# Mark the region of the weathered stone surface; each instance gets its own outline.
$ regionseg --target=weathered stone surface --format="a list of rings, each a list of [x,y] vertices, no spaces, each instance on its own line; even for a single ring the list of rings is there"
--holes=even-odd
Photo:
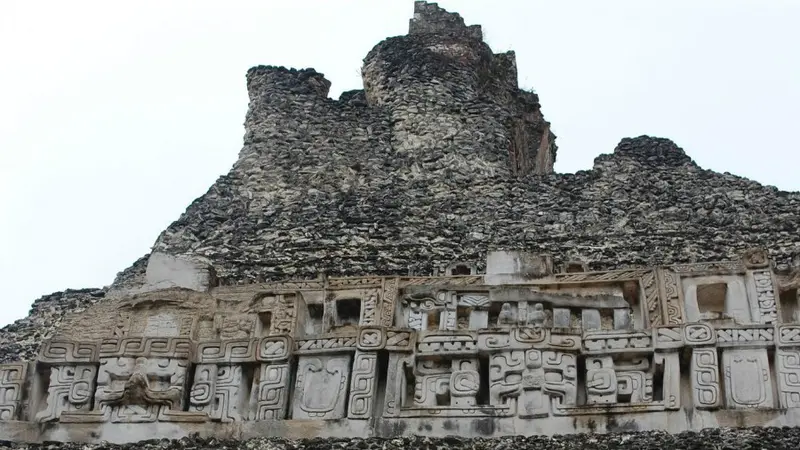
[[[18,441],[62,440],[131,442],[146,436],[184,439],[159,442],[160,447],[218,445],[199,436],[236,437],[459,435],[465,437],[665,429],[674,432],[707,426],[799,424],[800,416],[800,327],[797,323],[800,196],[700,168],[670,140],[645,136],[623,139],[612,154],[598,156],[591,171],[554,175],[555,140],[534,93],[518,90],[514,53],[494,54],[482,40],[481,29],[431,3],[417,2],[408,35],[386,39],[366,55],[362,71],[364,87],[329,100],[330,82],[315,70],[258,65],[246,73],[250,100],[243,148],[234,166],[157,238],[153,251],[120,273],[110,288],[60,292],[36,301],[29,317],[0,331],[0,434]],[[467,446],[483,448],[624,444],[583,438],[466,440],[445,438],[341,441],[359,446]],[[340,441],[250,441],[229,444],[326,448]],[[641,434],[643,447],[660,433]]]
[[[135,443],[120,445],[106,443],[98,444],[79,444],[50,442],[45,444],[17,444],[6,441],[0,441],[2,447],[21,450],[116,450],[140,449],[145,450],[181,450],[185,449],[208,450],[223,448],[233,450],[330,450],[346,448],[355,448],[367,450],[397,450],[410,448],[424,450],[446,449],[453,450],[547,450],[622,449],[747,449],[772,450],[797,448],[800,444],[800,428],[790,427],[776,427],[739,429],[735,428],[709,429],[697,432],[670,433],[661,431],[643,432],[624,432],[625,423],[618,423],[619,432],[604,434],[576,434],[572,435],[488,438],[466,438],[454,436],[444,437],[360,438],[315,439],[292,440],[265,438],[242,440],[188,437],[174,440],[145,440]]]

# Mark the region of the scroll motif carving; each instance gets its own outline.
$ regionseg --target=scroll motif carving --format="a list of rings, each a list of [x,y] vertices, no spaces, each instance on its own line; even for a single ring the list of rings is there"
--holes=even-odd
[[[97,343],[93,342],[51,340],[45,342],[42,346],[38,359],[40,363],[49,364],[84,363],[92,363],[97,361],[99,349]]]
[[[369,353],[357,352],[355,356],[353,367],[348,410],[348,418],[353,419],[368,419],[372,417],[373,407],[376,395],[377,363],[377,353]]]
[[[796,408],[800,407],[800,348],[779,348],[776,352],[775,356],[777,377],[777,384],[780,406],[782,408]]]
[[[388,327],[393,325],[396,305],[396,301],[398,290],[398,278],[387,278],[384,280],[381,310],[380,325]]]
[[[106,306],[101,314],[109,329],[76,337],[72,330],[43,343],[35,364],[0,365],[0,419],[61,423],[44,427],[79,427],[73,422],[110,422],[109,427],[131,428],[131,423],[174,422],[225,422],[350,419],[349,430],[372,430],[376,423],[388,426],[407,418],[420,418],[414,424],[450,418],[486,418],[505,429],[528,423],[535,427],[568,423],[573,415],[592,420],[603,414],[652,414],[654,421],[679,416],[671,412],[681,408],[681,394],[693,394],[686,410],[800,408],[800,323],[777,323],[779,308],[795,309],[794,298],[778,299],[769,264],[742,262],[687,264],[648,269],[553,274],[512,285],[485,285],[483,276],[450,277],[326,279],[322,282],[219,286],[181,303],[164,294],[165,300],[130,300],[118,311]],[[300,423],[216,426],[233,430],[269,427],[296,427]],[[691,302],[689,316],[702,322],[684,323],[683,292]],[[134,425],[144,429],[171,429],[163,425]],[[36,368],[36,374],[26,378],[27,367]],[[701,292],[694,287],[716,285]]]
[[[349,378],[350,355],[332,355],[315,357],[307,356],[301,357],[298,366],[297,379],[295,391],[293,418],[339,419],[344,417],[346,398],[346,394]]]
[[[0,364],[0,421],[8,421],[17,419],[22,404],[25,379],[27,372],[27,365],[23,363],[17,364]]]
[[[242,421],[242,413],[239,408],[243,404],[242,397],[243,386],[242,365],[224,365],[200,364],[195,371],[195,382],[190,394],[190,411],[205,412],[213,420],[224,422]]]
[[[773,285],[772,274],[768,269],[761,271],[754,271],[752,274],[754,282],[760,316],[760,322],[766,324],[773,324],[777,322],[777,310],[775,294],[775,290]]]
[[[716,348],[694,348],[692,354],[691,368],[692,374],[692,387],[694,406],[699,409],[712,409],[720,407],[720,389],[719,368]]]
[[[79,365],[72,365],[55,366],[50,369],[50,381],[45,409],[36,414],[36,421],[43,422],[57,420],[63,412],[82,411],[87,411],[92,407],[91,402],[95,388],[95,378],[97,374],[97,366],[89,364]]]
[[[253,420],[276,420],[285,418],[288,401],[288,394],[290,379],[290,368],[288,364],[283,363],[261,364],[259,370],[253,391],[253,398],[251,403],[255,405]]]
[[[672,271],[664,269],[659,272],[663,284],[665,296],[663,301],[665,318],[664,325],[673,324],[680,324],[684,322],[683,313],[683,306],[681,302],[679,275]]]

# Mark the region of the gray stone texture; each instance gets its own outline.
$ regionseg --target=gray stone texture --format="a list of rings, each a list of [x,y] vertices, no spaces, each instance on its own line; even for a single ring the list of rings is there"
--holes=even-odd
[[[47,449],[72,450],[126,450],[130,449],[155,450],[173,450],[184,449],[207,450],[223,448],[233,450],[327,450],[347,448],[393,450],[407,449],[432,450],[439,449],[462,450],[540,450],[625,449],[761,449],[765,450],[792,449],[800,447],[800,427],[778,427],[739,429],[733,428],[707,429],[702,431],[671,434],[663,431],[627,432],[624,422],[617,422],[614,426],[619,431],[606,434],[578,434],[574,435],[488,438],[435,437],[306,439],[302,440],[291,440],[268,438],[241,440],[190,437],[174,440],[150,440],[121,445],[106,443],[93,444],[71,443],[17,444],[0,440],[0,447],[22,450],[43,450]]]
[[[552,254],[555,265],[574,260],[585,260],[591,270],[737,258],[742,249],[758,246],[768,249],[779,270],[788,271],[799,256],[800,194],[785,192],[736,176],[699,168],[682,149],[667,139],[645,136],[622,139],[613,152],[596,158],[592,169],[571,174],[553,174],[556,151],[555,138],[542,114],[537,94],[519,90],[513,52],[494,54],[480,39],[480,27],[465,27],[462,19],[431,5],[418,2],[409,35],[384,39],[364,58],[364,89],[344,92],[337,101],[327,97],[330,83],[316,70],[261,66],[248,70],[247,87],[250,98],[243,149],[233,167],[158,237],[152,250],[167,256],[208,260],[222,285],[291,278],[316,278],[320,275],[430,275],[459,260],[486,272],[486,253],[496,250],[520,250]],[[108,295],[139,289],[146,284],[146,255],[118,276],[111,288],[59,292],[36,300],[28,317],[0,330],[0,362],[33,359],[42,340],[51,337],[66,312],[77,313]]]

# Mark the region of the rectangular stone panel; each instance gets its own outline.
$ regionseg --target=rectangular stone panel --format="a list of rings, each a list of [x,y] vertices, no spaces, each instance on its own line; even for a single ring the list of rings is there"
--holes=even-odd
[[[270,363],[266,364],[261,364],[252,390],[251,407],[251,416],[253,420],[278,420],[285,419],[286,415],[288,400],[288,395],[290,384],[290,367],[288,363]]]
[[[779,403],[781,408],[796,408],[800,407],[800,348],[777,348],[775,356],[775,362]]]
[[[348,407],[348,418],[353,419],[368,419],[372,417],[375,402],[378,371],[377,362],[378,362],[377,353],[358,351],[355,355],[354,359]]]
[[[292,419],[340,419],[345,417],[345,411],[349,381],[350,362],[352,357],[350,354],[334,354],[336,355],[313,356],[301,356],[298,362],[294,394]]]
[[[725,349],[722,355],[723,367],[725,380],[726,408],[772,408],[774,403],[770,370],[766,349]]]
[[[720,381],[718,357],[716,348],[711,347],[693,348],[691,360],[691,380],[693,401],[695,408],[702,409],[717,409],[720,405]]]
[[[24,363],[15,363],[11,364],[0,364],[0,421],[9,421],[17,419],[23,398],[23,389],[27,372],[27,365]]]

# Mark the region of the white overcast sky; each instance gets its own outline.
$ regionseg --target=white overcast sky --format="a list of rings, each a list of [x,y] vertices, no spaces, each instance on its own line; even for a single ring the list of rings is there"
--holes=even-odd
[[[413,9],[412,0],[226,1],[173,0],[87,1],[1,0],[0,5],[0,286],[0,326],[26,315],[32,301],[41,295],[69,288],[100,287],[110,284],[116,273],[147,252],[159,233],[233,164],[241,147],[247,101],[245,71],[259,64],[314,67],[334,83],[330,95],[361,87],[359,71],[364,55],[384,37],[405,34]],[[557,172],[591,169],[594,156],[611,151],[622,137],[649,134],[671,138],[703,167],[738,174],[785,190],[800,191],[797,126],[800,97],[800,0],[624,1],[442,0],[440,6],[460,12],[469,24],[481,24],[494,51],[516,50],[520,85],[538,91],[545,115],[558,137]]]

